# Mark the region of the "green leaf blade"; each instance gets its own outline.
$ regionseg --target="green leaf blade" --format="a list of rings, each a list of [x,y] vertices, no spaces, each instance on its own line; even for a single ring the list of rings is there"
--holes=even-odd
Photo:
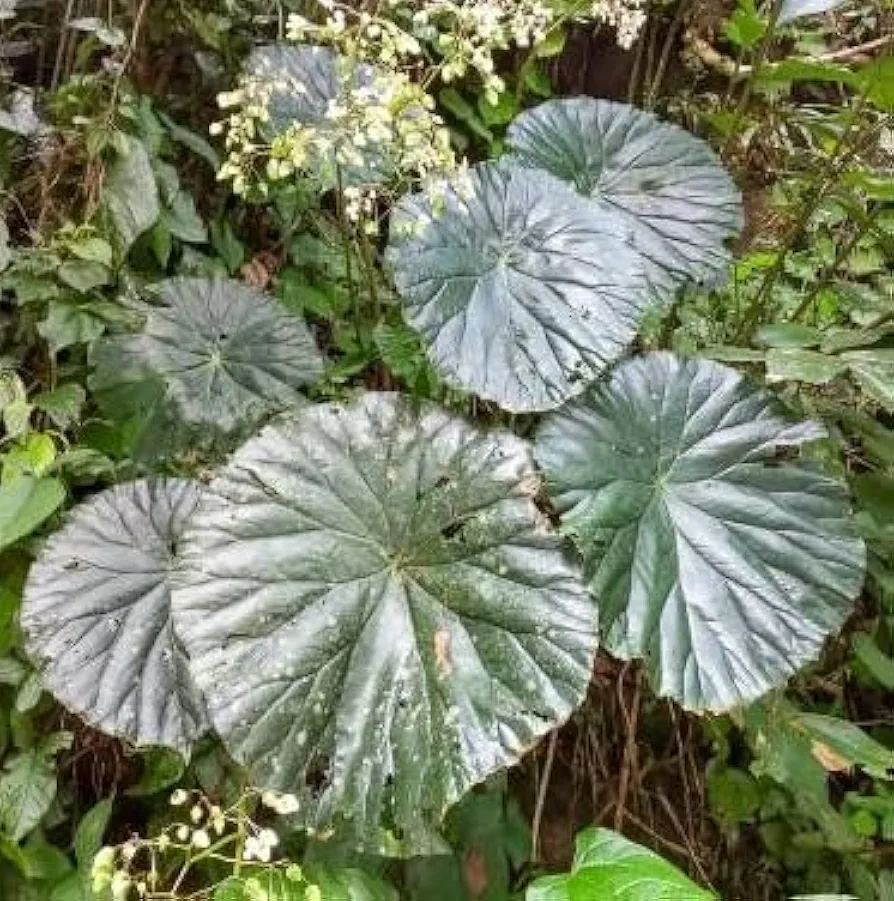
[[[525,165],[550,173],[568,183],[621,227],[630,229],[634,249],[639,253],[655,295],[662,299],[688,280],[716,284],[725,276],[731,258],[725,243],[739,233],[743,222],[740,193],[708,145],[685,131],[626,104],[587,98],[548,101],[519,116],[507,131],[509,154]]]
[[[806,462],[780,460],[777,454],[824,435],[816,424],[790,422],[771,394],[751,387],[736,371],[707,361],[687,361],[662,353],[631,360],[616,369],[609,381],[546,420],[539,431],[535,453],[555,502],[563,514],[563,526],[583,554],[592,589],[600,601],[605,643],[611,652],[625,659],[644,658],[656,690],[695,710],[725,710],[751,701],[784,681],[797,667],[818,655],[825,637],[841,625],[862,585],[866,552],[852,525],[846,488]]]
[[[626,244],[624,228],[584,202],[556,178],[502,162],[479,165],[472,172],[469,186],[449,190],[442,213],[422,194],[404,200],[393,222],[389,258],[408,324],[420,332],[433,365],[453,384],[517,413],[552,409],[580,391],[626,350],[650,301],[639,261]]]
[[[349,406],[330,404],[307,408],[272,425],[246,444],[209,486],[187,532],[174,599],[176,623],[218,733],[259,784],[298,796],[301,823],[319,828],[340,824],[359,846],[378,848],[381,817],[391,822],[411,851],[429,848],[431,828],[468,787],[510,762],[573,710],[586,692],[597,637],[595,605],[530,499],[538,481],[526,445],[507,433],[486,434],[432,406],[415,412],[412,403],[389,394],[367,394]]]
[[[29,535],[62,506],[66,495],[65,486],[60,480],[49,477],[37,477],[29,475],[20,475],[4,482],[0,487],[0,549],[10,545]]]
[[[170,620],[169,570],[176,541],[199,496],[196,484],[184,480],[162,479],[124,484],[101,492],[75,509],[65,527],[50,538],[28,575],[20,618],[27,649],[49,688],[64,705],[104,731],[127,738],[137,745],[163,745],[187,754],[193,740],[206,729],[203,702],[190,676],[186,659],[174,636]]]

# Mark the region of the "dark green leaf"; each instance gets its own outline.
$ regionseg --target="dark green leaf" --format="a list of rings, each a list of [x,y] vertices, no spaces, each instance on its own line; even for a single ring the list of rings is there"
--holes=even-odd
[[[185,752],[205,727],[202,701],[189,674],[187,662],[171,628],[169,574],[178,537],[199,496],[197,486],[185,480],[161,480],[132,482],[101,492],[75,509],[64,529],[52,536],[29,573],[20,617],[28,651],[42,672],[48,689],[67,707],[85,717],[92,725],[141,745],[164,745]]]
[[[499,96],[496,103],[491,103],[485,95],[481,95],[478,101],[478,109],[484,123],[488,126],[502,126],[508,124],[517,114],[519,110],[514,94],[508,91],[504,91]]]
[[[858,765],[871,775],[880,779],[894,779],[894,751],[883,746],[857,725],[844,719],[799,711],[793,722],[793,727],[803,732],[813,744],[815,755],[827,769],[838,770]],[[840,766],[831,765],[835,757],[840,761]]]
[[[884,654],[875,641],[869,635],[859,634],[854,639],[852,643],[855,656],[870,675],[883,687],[889,691],[894,692],[894,658]]]
[[[329,867],[313,864],[304,866],[305,876],[309,883],[319,887],[324,901],[397,901],[397,892],[384,882],[358,869]],[[299,899],[305,896],[298,895]]]
[[[182,779],[185,769],[185,761],[179,753],[161,748],[150,748],[141,755],[143,770],[138,782],[127,789],[126,794],[133,797],[141,797],[150,796],[171,787]]]
[[[796,323],[763,324],[756,332],[754,336],[754,343],[762,347],[791,348],[808,348],[817,346],[823,337],[817,328]]]
[[[890,412],[894,412],[894,348],[881,348],[883,349],[851,351],[841,354],[841,359],[846,364],[857,381],[870,397]]]
[[[854,71],[845,66],[831,62],[801,58],[792,58],[763,67],[755,77],[757,83],[770,85],[775,84],[782,84],[798,81],[810,81],[840,83],[853,86],[856,82]]]
[[[182,145],[207,162],[210,167],[216,172],[220,166],[220,158],[212,146],[201,136],[195,132],[176,123],[162,111],[158,111],[158,117],[165,126],[172,139]]]
[[[63,264],[57,272],[58,278],[65,284],[80,293],[86,293],[97,287],[108,284],[111,279],[111,272],[102,264],[94,261],[82,260],[72,260]]]
[[[118,234],[121,252],[124,256],[135,241],[157,221],[161,211],[157,187],[148,152],[142,142],[130,136],[122,136],[124,153],[119,155],[109,169],[103,187],[103,200]]]
[[[174,595],[175,621],[217,730],[236,759],[248,765],[255,783],[297,795],[301,822],[320,828],[337,823],[359,845],[379,850],[382,817],[398,831],[408,851],[430,849],[432,826],[470,786],[516,759],[575,708],[586,692],[596,643],[594,604],[532,499],[539,485],[527,445],[507,432],[482,432],[443,411],[386,394],[366,394],[351,405],[310,406],[270,426],[241,448],[207,489],[185,535]]]
[[[96,370],[93,385],[111,416],[156,405],[163,423],[181,421],[190,426],[226,433],[258,423],[264,416],[303,401],[299,388],[315,380],[322,372],[322,360],[303,321],[286,313],[273,298],[236,281],[174,277],[155,286],[156,304],[148,307],[142,334],[111,338],[95,347]]]
[[[610,652],[624,659],[644,658],[656,690],[692,709],[724,710],[750,701],[782,682],[800,665],[817,656],[827,635],[842,625],[863,582],[866,550],[852,528],[847,490],[811,463],[779,457],[825,434],[817,423],[791,423],[772,394],[753,387],[732,369],[707,361],[687,361],[660,352],[626,362],[582,398],[544,420],[535,449],[567,531],[583,554],[594,594],[600,599],[605,642]]]
[[[494,136],[480,116],[473,105],[462,96],[459,91],[454,88],[443,88],[438,95],[438,102],[459,121],[468,127],[474,134],[488,142],[493,140]]]
[[[57,427],[64,430],[68,428],[79,421],[81,409],[86,399],[86,393],[83,387],[76,383],[69,383],[60,386],[50,391],[40,393],[34,399],[34,406],[47,415]]]
[[[0,776],[0,832],[15,842],[20,841],[38,824],[53,802],[57,789],[55,768],[50,757],[37,748],[30,748],[9,760]]]
[[[741,196],[729,176],[707,144],[681,129],[629,105],[587,98],[550,101],[520,115],[508,130],[509,151],[525,165],[544,170],[571,184],[612,221],[619,233],[631,230],[633,246],[640,256],[654,290],[662,296],[687,280],[717,282],[725,275],[730,259],[725,243],[737,234],[742,225]]]
[[[791,347],[771,347],[766,353],[765,359],[768,382],[774,382],[791,380],[820,385],[828,383],[847,369],[847,364],[837,357],[814,351]]]
[[[638,259],[625,242],[625,225],[591,206],[553,176],[505,163],[487,163],[472,170],[470,187],[448,192],[444,211],[436,211],[427,197],[419,195],[404,200],[393,218],[389,255],[408,323],[420,331],[432,362],[448,381],[516,412],[552,409],[579,392],[625,351],[635,334],[640,316],[649,302]]]
[[[50,301],[46,320],[38,324],[38,332],[47,342],[54,353],[71,346],[79,344],[89,344],[102,335],[106,327],[103,320],[90,311],[89,306],[82,307],[59,301]]]

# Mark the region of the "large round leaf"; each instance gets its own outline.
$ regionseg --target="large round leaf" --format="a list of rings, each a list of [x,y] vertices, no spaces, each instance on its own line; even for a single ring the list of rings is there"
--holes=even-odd
[[[346,93],[357,88],[372,87],[375,81],[375,69],[368,64],[352,62],[333,53],[328,47],[279,43],[258,47],[251,52],[244,66],[244,72],[248,79],[261,85],[268,94],[267,111],[269,118],[264,127],[266,140],[272,140],[296,125],[308,125],[331,135],[334,147],[330,153],[311,161],[312,170],[329,186],[335,184],[337,177],[333,159],[341,137],[327,113],[331,103],[345,100]],[[374,147],[362,149],[363,165],[343,167],[342,179],[345,184],[374,183],[386,179],[389,168]]]
[[[226,434],[253,426],[265,416],[303,401],[299,389],[317,378],[322,372],[322,361],[304,321],[285,312],[272,297],[236,281],[216,279],[173,278],[154,286],[153,303],[145,306],[145,323],[141,333],[110,338],[98,344],[94,356],[96,367],[93,385],[111,416],[133,413],[150,417],[145,426],[149,436],[159,441],[181,428]]]
[[[163,745],[185,752],[205,727],[204,703],[188,671],[188,663],[171,627],[169,574],[179,537],[200,496],[197,484],[171,478],[121,484],[96,495],[75,509],[66,526],[50,538],[32,568],[25,589],[21,618],[27,650],[35,661],[48,689],[68,708],[83,716],[91,725],[140,745]]]
[[[241,448],[207,490],[184,538],[181,571],[174,588],[175,619],[215,727],[230,750],[261,785],[298,795],[303,823],[321,828],[339,819],[360,845],[376,846],[379,824],[393,826],[409,851],[426,849],[427,826],[474,783],[515,760],[574,709],[585,694],[597,641],[595,604],[531,498],[539,486],[526,443],[506,433],[484,433],[434,406],[418,410],[394,394],[367,394],[348,407],[331,404],[304,408],[294,419],[275,422]]]
[[[542,169],[568,182],[616,221],[618,228],[631,227],[634,244],[644,260],[650,283],[662,295],[686,280],[715,281],[725,273],[730,257],[724,243],[739,232],[742,222],[740,194],[725,169],[707,144],[684,130],[626,104],[587,98],[550,101],[520,115],[507,131],[511,153],[524,164]]]
[[[470,184],[447,192],[444,210],[433,211],[430,199],[421,194],[404,200],[394,216],[390,254],[396,285],[405,302],[406,321],[421,332],[433,362],[450,382],[515,412],[553,409],[575,394],[624,352],[633,339],[647,299],[641,265],[626,243],[630,238],[624,225],[598,211],[553,176],[505,163],[487,163],[473,169]]]
[[[585,559],[594,594],[599,598],[607,647],[622,658],[644,657],[657,689],[691,708],[721,710],[750,701],[780,683],[800,665],[818,655],[825,636],[842,624],[863,581],[864,546],[852,531],[846,490],[808,461],[790,459],[794,447],[824,434],[814,423],[791,424],[770,393],[754,388],[732,369],[707,361],[685,361],[668,354],[653,354],[621,364],[609,380],[546,420],[538,435],[536,453],[565,524]]]

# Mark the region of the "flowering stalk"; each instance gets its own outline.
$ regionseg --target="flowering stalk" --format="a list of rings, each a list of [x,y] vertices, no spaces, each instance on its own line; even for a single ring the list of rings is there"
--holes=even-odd
[[[269,901],[270,896],[264,884],[273,877],[286,880],[292,887],[292,896],[302,889],[304,901],[321,901],[320,888],[307,882],[299,866],[287,860],[273,860],[280,837],[269,827],[258,824],[246,810],[257,805],[273,813],[287,815],[298,811],[298,801],[294,796],[250,791],[243,794],[236,803],[224,810],[203,795],[179,789],[170,796],[171,807],[184,808],[189,804],[188,816],[169,825],[153,838],[132,837],[122,845],[102,848],[94,858],[91,874],[93,890],[97,897],[120,901],[175,901],[203,901],[212,897],[219,883],[185,894],[180,893],[189,876],[202,861],[213,860],[229,864],[234,878],[239,879],[245,895],[253,901]],[[174,862],[176,874],[169,880],[163,875],[172,871],[166,861]],[[250,866],[251,875],[242,878],[246,865]]]
[[[630,46],[644,21],[643,0],[584,0],[567,8],[538,0],[381,0],[370,8],[358,8],[333,0],[318,0],[320,22],[293,13],[287,20],[287,40],[303,47],[313,46],[335,54],[337,90],[321,116],[296,120],[272,134],[270,107],[276,97],[308,95],[308,85],[292,73],[255,72],[244,77],[237,89],[220,96],[219,103],[229,114],[211,130],[226,134],[227,158],[218,176],[232,182],[234,193],[267,195],[269,184],[292,178],[318,177],[322,187],[335,187],[337,169],[347,174],[340,189],[345,217],[366,234],[377,234],[381,216],[397,195],[420,188],[432,194],[443,191],[443,179],[461,177],[466,165],[454,153],[448,128],[436,109],[434,94],[437,87],[468,76],[480,82],[486,102],[496,105],[507,86],[496,71],[495,54],[513,47],[535,47],[566,22],[596,20],[615,26],[620,44]]]

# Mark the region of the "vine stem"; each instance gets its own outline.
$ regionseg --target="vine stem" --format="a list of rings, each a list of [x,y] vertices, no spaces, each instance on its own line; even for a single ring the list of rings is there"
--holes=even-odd
[[[353,252],[351,236],[344,205],[344,195],[343,172],[340,164],[336,164],[337,181],[336,204],[339,225],[339,229],[341,233],[345,258],[345,271],[353,312],[355,336],[361,349],[364,345],[360,321],[358,299],[358,293],[354,282],[352,260]]]
[[[650,83],[644,102],[645,109],[649,110],[653,109],[659,91],[663,82],[665,73],[669,62],[674,41],[682,25],[684,16],[688,9],[688,0],[678,0],[677,7],[664,41],[660,57],[653,77]]]
[[[135,15],[131,33],[131,37],[119,70],[114,81],[110,103],[110,118],[114,113],[122,80],[133,59],[145,15],[149,4],[149,0],[142,0]]]
[[[540,851],[540,835],[547,794],[553,768],[558,737],[558,730],[554,730],[549,736],[545,761],[543,771],[539,782],[532,822],[532,846],[531,855],[532,861],[536,863],[539,859]]]
[[[631,770],[633,766],[636,753],[636,739],[640,706],[642,682],[642,669],[636,669],[634,679],[634,693],[630,710],[624,705],[624,681],[630,666],[628,662],[622,670],[618,682],[618,698],[625,721],[625,744],[623,761],[619,780],[618,799],[615,809],[614,830],[620,831],[624,823],[626,801],[629,788]]]

